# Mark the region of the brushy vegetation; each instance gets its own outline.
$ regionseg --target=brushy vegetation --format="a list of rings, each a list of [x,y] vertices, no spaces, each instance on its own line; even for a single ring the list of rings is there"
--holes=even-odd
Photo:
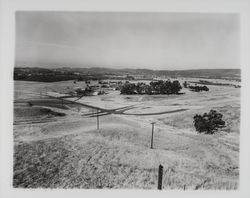
[[[206,86],[189,86],[189,89],[192,91],[198,92],[203,91],[209,91],[209,88]]]
[[[179,94],[179,92],[182,88],[179,82],[179,81],[176,80],[172,82],[169,80],[165,81],[161,80],[159,81],[151,81],[149,85],[141,82],[136,84],[134,83],[130,83],[128,82],[124,84],[121,88],[120,93],[123,94],[133,95],[134,94],[145,94],[149,95],[164,94],[168,94],[166,95],[173,94]]]
[[[188,88],[189,84],[189,82],[188,84],[186,80],[183,84],[184,89],[185,88]]]
[[[188,88],[192,91],[198,92],[203,91],[209,91],[209,88],[206,86],[199,86],[195,85],[195,86],[190,85],[187,81],[184,81],[183,86],[184,88]]]
[[[65,116],[66,114],[65,113],[52,111],[51,109],[47,108],[42,108],[39,110],[43,113],[52,115],[57,116]]]
[[[210,110],[210,112],[209,113],[205,113],[202,115],[198,115],[198,114],[194,116],[194,125],[197,131],[200,133],[204,132],[206,134],[212,134],[220,128],[225,127],[225,121],[222,120],[223,115],[215,110]]]

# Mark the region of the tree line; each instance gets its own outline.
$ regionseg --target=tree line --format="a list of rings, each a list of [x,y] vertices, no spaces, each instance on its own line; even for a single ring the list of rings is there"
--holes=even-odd
[[[196,86],[198,85],[192,86],[188,83],[187,82],[186,80],[183,84],[184,88],[188,88],[192,91],[198,92],[203,91],[209,91],[209,88],[206,86]]]
[[[209,88],[206,86],[189,86],[189,89],[192,91],[198,92],[203,91],[209,91]]]
[[[141,82],[136,83],[138,84],[127,82],[121,87],[120,93],[123,94],[131,95],[136,94],[156,95],[157,94],[168,94],[166,95],[175,94],[179,94],[179,92],[182,88],[180,83],[178,82],[180,81],[175,80],[172,82],[169,80],[165,81],[161,80],[157,81],[152,81],[148,84]]]

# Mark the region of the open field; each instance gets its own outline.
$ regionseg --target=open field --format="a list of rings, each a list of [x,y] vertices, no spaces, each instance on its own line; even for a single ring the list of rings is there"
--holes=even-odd
[[[239,161],[240,89],[228,86],[208,86],[210,91],[206,92],[192,92],[188,89],[182,88],[183,95],[120,95],[120,91],[107,90],[107,94],[95,96],[85,96],[79,99],[75,97],[60,99],[55,98],[64,95],[74,88],[85,86],[83,82],[66,81],[50,83],[15,81],[14,110],[14,172],[13,187],[46,188],[134,188],[157,189],[157,181],[158,167],[161,163],[164,167],[163,180],[163,189],[183,189],[185,184],[186,189],[237,189],[239,185]],[[193,124],[193,115],[198,114],[203,114],[211,109],[215,109],[222,113],[227,126],[213,135],[198,134],[195,130]],[[151,129],[151,122],[155,122],[154,149],[150,149]],[[100,129],[97,131],[97,110],[99,110]]]

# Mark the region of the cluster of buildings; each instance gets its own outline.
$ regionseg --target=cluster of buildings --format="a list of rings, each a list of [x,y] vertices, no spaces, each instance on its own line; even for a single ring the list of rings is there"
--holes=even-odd
[[[126,82],[120,81],[85,81],[85,86],[83,87],[76,87],[75,86],[73,94],[72,92],[71,95],[78,95],[76,96],[82,95],[89,96],[98,95],[102,95],[107,93],[107,91],[112,90],[120,90],[123,85]]]

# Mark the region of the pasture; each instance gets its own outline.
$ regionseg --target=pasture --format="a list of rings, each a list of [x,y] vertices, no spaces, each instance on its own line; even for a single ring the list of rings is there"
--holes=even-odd
[[[130,188],[157,189],[157,181],[158,167],[161,163],[164,167],[163,174],[163,189],[188,189],[192,190],[205,189],[237,189],[239,185],[239,147],[240,125],[240,89],[229,86],[209,86],[209,92],[193,92],[186,88],[182,88],[183,95],[120,95],[120,91],[112,90],[107,90],[107,95],[85,96],[81,98],[72,97],[61,100],[56,97],[65,95],[76,87],[85,87],[84,82],[67,81],[50,83],[15,81],[14,90],[14,167],[13,186],[20,188]],[[196,132],[193,123],[193,115],[202,114],[213,108],[223,114],[223,118],[226,123],[226,127],[211,135],[200,134]],[[155,122],[154,149],[150,149],[151,133],[151,122]],[[99,122],[99,131],[97,127],[97,109]],[[49,113],[41,109],[45,108],[50,109]],[[65,116],[59,116],[61,112]]]

